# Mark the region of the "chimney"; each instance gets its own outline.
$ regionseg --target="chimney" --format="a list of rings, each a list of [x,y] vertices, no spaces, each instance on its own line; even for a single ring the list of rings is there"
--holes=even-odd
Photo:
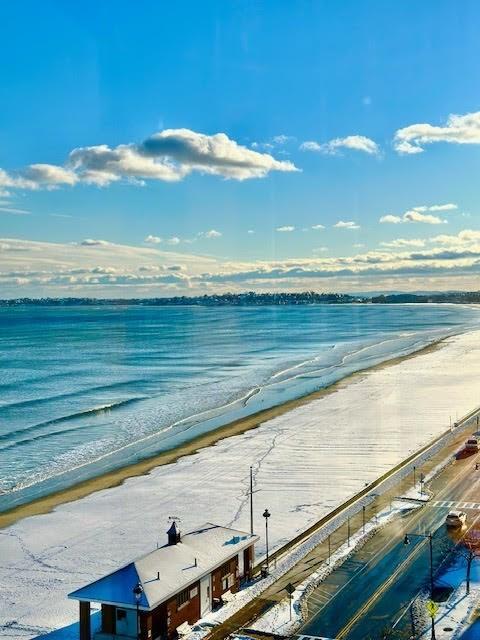
[[[168,545],[175,545],[180,542],[180,533],[177,529],[175,521],[173,521],[172,524],[167,532],[168,540]]]

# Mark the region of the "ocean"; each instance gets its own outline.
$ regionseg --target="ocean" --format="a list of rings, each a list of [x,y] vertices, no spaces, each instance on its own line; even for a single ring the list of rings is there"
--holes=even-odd
[[[176,446],[228,422],[328,386],[351,373],[416,350],[442,337],[478,328],[480,319],[478,308],[452,305],[350,305],[250,307],[146,307],[138,306],[22,307],[0,308],[0,511]]]

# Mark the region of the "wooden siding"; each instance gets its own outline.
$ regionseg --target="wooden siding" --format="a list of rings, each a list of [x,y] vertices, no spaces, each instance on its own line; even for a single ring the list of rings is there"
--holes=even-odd
[[[214,605],[218,601],[219,601],[223,593],[229,591],[234,592],[238,591],[239,585],[238,554],[236,555],[213,572],[212,573],[212,596]]]
[[[185,622],[192,625],[196,623],[200,617],[200,583],[197,581],[188,587],[190,591],[190,599],[179,606],[177,603],[177,595],[167,601],[166,605],[167,621],[167,633],[169,640],[177,637],[176,628]]]

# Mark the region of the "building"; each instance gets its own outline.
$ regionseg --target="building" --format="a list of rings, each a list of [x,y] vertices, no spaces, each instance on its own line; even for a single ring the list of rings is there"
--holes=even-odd
[[[223,594],[237,591],[241,582],[251,577],[254,557],[254,545],[259,536],[208,523],[181,536],[174,521],[168,532],[168,543],[111,573],[71,593],[68,597],[79,601],[80,629],[80,640],[92,640],[90,606],[92,601],[101,605],[101,630],[95,633],[95,640],[120,640],[134,638],[142,640],[172,640],[178,636],[177,628],[186,623],[193,624],[221,603]]]

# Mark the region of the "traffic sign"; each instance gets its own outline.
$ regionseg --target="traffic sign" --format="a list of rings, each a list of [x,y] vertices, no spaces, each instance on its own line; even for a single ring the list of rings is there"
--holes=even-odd
[[[429,599],[426,603],[426,607],[428,614],[429,612],[430,617],[434,618],[439,609],[439,605],[433,601]]]

